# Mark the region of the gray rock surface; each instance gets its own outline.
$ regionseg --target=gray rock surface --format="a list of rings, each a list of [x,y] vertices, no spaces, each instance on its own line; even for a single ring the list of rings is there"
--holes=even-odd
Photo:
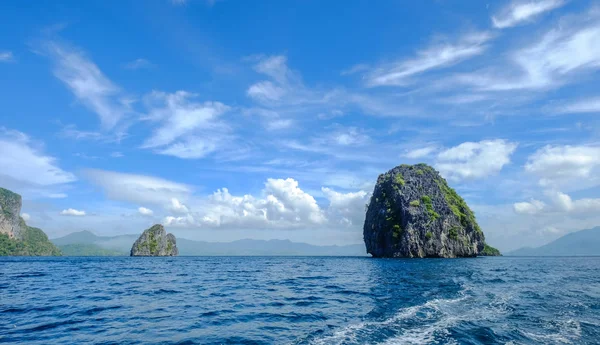
[[[24,229],[24,222],[20,216],[20,213],[22,204],[22,200],[20,195],[6,189],[0,187],[0,233],[8,235],[9,238],[14,239],[21,240]]]
[[[142,233],[132,246],[130,254],[132,256],[178,256],[178,249],[176,245],[176,240],[175,236],[171,234],[167,234],[163,226],[159,224],[156,224]]]
[[[473,213],[464,201],[434,169],[424,164],[411,165],[401,165],[379,176],[367,210],[363,231],[367,252],[376,257],[476,257],[485,247],[485,236],[476,221]]]

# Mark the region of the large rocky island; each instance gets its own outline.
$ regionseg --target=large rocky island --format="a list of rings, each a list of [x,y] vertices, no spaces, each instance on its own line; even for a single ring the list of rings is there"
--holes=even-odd
[[[172,234],[167,234],[163,226],[164,225],[157,224],[145,230],[135,242],[131,249],[130,256],[178,256],[178,249],[176,245],[176,237]]]
[[[49,241],[47,235],[40,229],[27,226],[25,221],[20,215],[22,204],[22,199],[20,195],[4,188],[0,188],[0,256],[58,256],[62,254],[59,249]]]
[[[477,223],[474,214],[464,201],[431,166],[423,164],[401,165],[379,176],[367,210],[363,231],[363,235],[367,251],[374,257],[440,257],[444,258],[465,257],[472,257],[480,255],[499,255],[498,251],[486,244],[483,232]]]

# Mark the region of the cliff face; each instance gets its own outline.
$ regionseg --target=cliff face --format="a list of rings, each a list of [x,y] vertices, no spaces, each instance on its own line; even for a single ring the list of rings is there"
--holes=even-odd
[[[20,217],[21,206],[22,204],[21,196],[6,189],[0,187],[0,234],[5,234],[11,239],[21,240],[23,230],[22,223],[24,223]]]
[[[133,245],[130,254],[132,256],[178,256],[178,250],[176,246],[176,240],[175,236],[171,234],[167,234],[163,226],[159,224],[157,224],[143,232]]]
[[[27,226],[24,220],[20,216],[22,202],[21,196],[6,189],[0,188],[0,256],[54,256],[61,255],[60,250],[49,241],[47,235],[40,229]]]
[[[464,201],[434,169],[424,164],[413,165],[401,165],[379,176],[366,215],[363,233],[367,251],[375,257],[469,257],[476,256],[483,251],[485,244],[485,236],[476,221],[473,213]]]

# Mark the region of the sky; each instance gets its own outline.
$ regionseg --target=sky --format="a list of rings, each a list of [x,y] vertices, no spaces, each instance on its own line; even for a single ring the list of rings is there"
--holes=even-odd
[[[362,243],[363,214],[378,175],[400,164],[428,163],[438,170],[472,207],[489,243],[504,251],[526,246],[540,246],[568,233],[600,225],[600,4],[593,1],[545,0],[511,1],[348,1],[343,3],[316,1],[153,0],[147,1],[0,1],[0,181],[0,185],[23,195],[22,215],[31,226],[41,227],[52,239],[81,229],[108,236],[137,233],[157,222],[179,237],[206,241],[230,241],[243,238],[284,239],[324,245]]]

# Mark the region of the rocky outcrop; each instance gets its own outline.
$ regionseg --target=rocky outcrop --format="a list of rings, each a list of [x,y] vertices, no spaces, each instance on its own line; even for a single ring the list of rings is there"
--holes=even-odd
[[[475,257],[485,249],[485,236],[476,221],[475,216],[466,203],[433,168],[424,164],[411,165],[401,165],[379,176],[368,207],[363,230],[363,234],[367,252],[376,257],[442,257],[446,258],[459,257]]]
[[[171,234],[167,234],[163,226],[159,224],[157,224],[143,232],[133,245],[130,254],[132,256],[178,256],[178,249],[176,246],[176,240],[175,236]]]
[[[60,250],[50,242],[46,234],[40,229],[28,226],[20,215],[22,200],[20,195],[6,189],[0,188],[0,256],[56,256],[61,255]]]
[[[11,239],[21,240],[24,227],[24,222],[20,216],[22,201],[21,196],[9,190],[0,187],[0,234],[5,234]]]

